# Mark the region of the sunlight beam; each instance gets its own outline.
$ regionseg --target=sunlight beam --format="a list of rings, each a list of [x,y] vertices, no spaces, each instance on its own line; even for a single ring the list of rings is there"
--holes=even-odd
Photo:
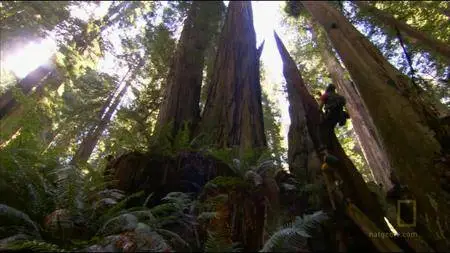
[[[37,43],[35,42],[31,42],[19,50],[12,53],[4,59],[1,63],[2,68],[13,72],[18,78],[22,79],[29,73],[37,68],[46,62],[56,51],[56,43],[51,38],[47,38]]]

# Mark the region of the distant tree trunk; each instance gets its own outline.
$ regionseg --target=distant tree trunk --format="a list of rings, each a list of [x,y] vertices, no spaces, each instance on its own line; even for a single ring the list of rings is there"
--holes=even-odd
[[[55,58],[54,54],[50,59],[50,65],[42,65],[28,74],[24,79],[20,80],[16,86],[22,90],[25,95],[29,95],[32,89],[36,88],[37,97],[41,98],[46,85],[45,81],[50,81],[49,90],[57,90],[62,82],[60,74],[58,73],[57,68],[54,64]],[[81,35],[74,38],[68,44],[74,42],[77,50],[79,54],[83,55],[94,40],[98,38],[102,32],[112,24],[111,22],[106,22],[108,15],[103,18],[106,25],[101,27],[99,32],[93,36],[85,36],[88,34],[86,28],[81,34]],[[14,107],[18,104],[12,95],[12,91],[10,89],[0,97],[0,119],[4,118],[10,114],[12,114],[15,109],[19,111],[13,114],[16,114],[22,110]],[[56,77],[55,81],[51,77]],[[56,79],[59,83],[55,83]]]
[[[326,36],[319,30],[316,23],[313,23],[311,31],[313,39],[316,41],[326,67],[332,79],[338,90],[347,100],[347,108],[351,117],[352,124],[357,136],[357,140],[360,144],[364,156],[373,174],[376,181],[383,184],[385,190],[391,189],[392,184],[389,178],[391,169],[387,157],[372,121],[362,100],[356,88],[351,81],[345,77],[346,70],[342,67],[334,54]]]
[[[202,115],[207,98],[207,96],[211,83],[214,67],[215,60],[219,42],[220,36],[221,31],[224,24],[226,13],[225,9],[221,14],[219,23],[216,31],[211,39],[211,42],[205,53],[205,73],[203,82],[201,90],[200,100],[201,106],[201,110],[200,114]]]
[[[134,79],[136,72],[143,64],[142,60],[138,67],[134,71],[130,78],[127,77],[129,72],[124,76],[122,80],[119,84],[118,89],[123,82],[126,82],[115,97],[115,91],[109,96],[106,102],[100,112],[99,123],[95,126],[90,129],[87,134],[83,139],[77,151],[71,161],[71,164],[81,164],[87,162],[99,140],[103,132],[107,127],[112,118],[113,115],[121,101],[129,85],[130,80]]]
[[[167,85],[165,88],[165,98],[161,106],[158,118],[157,129],[167,126],[172,122],[172,136],[175,136],[184,123],[191,123],[191,129],[196,126],[200,118],[200,108],[199,106],[205,56],[205,52],[211,42],[214,33],[217,29],[223,7],[223,3],[219,1],[194,1],[192,4],[184,25],[167,79]]]
[[[201,133],[210,135],[212,143],[216,144],[220,147],[226,147],[239,146],[241,151],[248,149],[266,146],[266,139],[264,133],[264,129],[261,100],[261,90],[259,76],[259,58],[262,48],[256,49],[256,36],[253,24],[253,18],[251,6],[251,2],[239,1],[231,1],[229,5],[225,23],[220,38],[214,66],[212,78],[200,128]]]
[[[417,231],[425,237],[436,250],[445,251],[450,248],[449,241],[445,239],[450,237],[449,205],[448,198],[439,183],[441,173],[450,168],[444,164],[438,164],[436,159],[441,155],[441,146],[435,135],[428,124],[425,108],[420,111],[421,101],[412,102],[417,95],[411,93],[409,79],[403,75],[383,58],[380,52],[350,24],[342,14],[325,2],[303,1],[303,5],[320,24],[324,27],[331,42],[343,61],[364,101],[380,136],[388,157],[389,161],[399,178],[400,182],[408,186],[417,205]]]
[[[388,231],[383,218],[383,212],[372,194],[367,187],[361,175],[345,153],[331,129],[327,129],[323,127],[320,121],[320,112],[319,107],[315,99],[309,93],[298,69],[294,61],[278,36],[275,34],[277,44],[283,63],[283,73],[285,77],[288,88],[291,87],[290,93],[297,93],[296,97],[300,98],[300,103],[296,109],[303,110],[296,112],[307,120],[293,120],[303,124],[297,126],[303,128],[303,136],[301,136],[296,141],[303,139],[309,134],[312,140],[312,147],[318,153],[324,144],[325,144],[329,153],[337,157],[340,161],[336,168],[343,181],[342,187],[344,196],[348,197],[382,230]],[[316,165],[314,170],[319,170],[321,162],[318,169]],[[314,138],[311,136],[317,136]],[[302,133],[297,134],[302,135]]]
[[[321,162],[315,149],[323,146],[318,137],[319,136],[312,137],[313,133],[317,135],[318,131],[310,131],[309,129],[313,127],[312,122],[320,120],[319,119],[309,120],[308,122],[308,117],[312,117],[307,112],[309,108],[303,104],[303,98],[295,86],[298,81],[303,83],[303,79],[290,79],[294,73],[295,69],[293,70],[288,69],[288,67],[294,67],[288,65],[289,62],[284,63],[284,71],[292,71],[293,73],[285,73],[287,94],[288,94],[289,107],[290,123],[288,134],[288,162],[290,172],[297,176],[295,178],[304,179],[304,183],[314,184],[317,180],[316,176],[320,175],[320,170]],[[282,42],[277,39],[280,48]],[[285,61],[289,61],[289,58],[281,58]]]
[[[53,66],[44,65],[39,67],[35,70],[31,72],[25,77],[18,82],[16,86],[18,88],[22,91],[24,95],[28,95],[32,90],[32,89],[36,87],[44,81],[49,75],[54,68]],[[0,98],[0,119],[2,119],[8,115],[16,105],[17,103],[16,99],[13,97],[13,93],[11,89],[8,89]]]
[[[364,1],[355,1],[354,3],[361,9],[365,10],[372,13],[375,18],[386,25],[394,29],[396,27],[402,32],[406,35],[411,38],[411,43],[420,46],[424,46],[431,50],[432,50],[447,58],[450,63],[450,46],[445,43],[435,39],[421,31],[420,31],[401,21],[397,19],[390,14],[375,7],[371,5]]]

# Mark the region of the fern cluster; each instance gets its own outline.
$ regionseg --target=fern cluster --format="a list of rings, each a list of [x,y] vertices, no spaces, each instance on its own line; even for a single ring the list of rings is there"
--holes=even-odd
[[[9,145],[0,151],[0,189],[2,193],[0,197],[0,249],[30,249],[36,251],[54,251],[82,249],[90,245],[107,243],[112,238],[122,238],[124,233],[133,229],[137,235],[148,232],[156,240],[151,243],[153,250],[162,250],[171,249],[173,244],[185,247],[188,243],[180,236],[166,227],[179,223],[192,229],[194,222],[189,213],[192,205],[190,196],[182,193],[170,193],[163,200],[162,204],[150,208],[146,207],[151,196],[139,207],[129,207],[130,200],[142,196],[142,192],[125,197],[121,191],[106,188],[109,183],[104,179],[102,170],[85,165],[84,167],[69,165],[67,161],[59,159],[51,152],[43,154],[30,142]],[[136,226],[130,226],[130,221],[136,221]]]
[[[294,222],[287,224],[283,226],[269,238],[265,244],[261,252],[273,252],[286,251],[305,252],[309,251],[307,241],[307,239],[313,236],[317,231],[321,223],[322,223],[329,218],[323,211],[319,211],[310,215],[306,215],[302,218],[297,216]]]

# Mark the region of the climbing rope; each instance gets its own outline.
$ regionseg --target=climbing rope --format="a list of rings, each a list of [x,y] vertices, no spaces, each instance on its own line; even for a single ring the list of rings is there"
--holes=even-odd
[[[417,88],[419,88],[415,81],[415,73],[414,69],[412,65],[412,61],[410,56],[407,51],[403,41],[403,39],[399,30],[397,26],[395,26],[396,34],[406,58],[408,64],[410,68],[411,78],[413,85]],[[421,90],[420,88],[419,90]]]

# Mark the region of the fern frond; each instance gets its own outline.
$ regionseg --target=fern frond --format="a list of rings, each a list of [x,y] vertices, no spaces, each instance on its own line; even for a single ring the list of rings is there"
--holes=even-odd
[[[186,121],[187,122],[184,122],[181,128],[177,133],[174,139],[172,150],[175,152],[180,151],[182,150],[190,147],[190,123]]]
[[[253,186],[258,186],[262,184],[263,183],[263,179],[262,179],[261,175],[252,170],[248,170],[244,175],[244,179],[248,181],[251,181]]]
[[[105,222],[105,223],[101,229],[99,230],[97,234],[107,235],[116,234],[124,231],[136,229],[138,223],[138,219],[136,216],[126,213],[113,218]]]
[[[167,194],[163,199],[164,200],[177,205],[179,207],[189,207],[192,202],[192,201],[189,195],[185,193],[181,192],[171,192]]]
[[[99,191],[95,191],[95,189],[91,189],[95,192],[91,198],[111,198],[117,200],[123,199],[125,196],[123,192],[123,191],[115,189],[107,189]]]
[[[28,215],[22,212],[21,211],[7,205],[0,204],[0,214],[1,220],[8,221],[14,223],[21,223],[30,227],[33,228],[34,232],[40,237],[39,229],[37,224],[33,221],[32,221]]]
[[[83,191],[85,182],[80,170],[76,166],[68,165],[61,168],[57,169],[53,172],[57,177],[56,184],[56,191],[54,196],[57,200],[58,208],[66,208],[72,211],[83,209],[84,206],[85,192]]]
[[[294,222],[293,226],[300,230],[303,230],[307,232],[307,233],[311,233],[315,230],[324,222],[328,219],[328,216],[322,211],[318,211],[314,213],[309,215],[304,215],[303,219],[300,217],[296,217],[296,221]]]
[[[156,233],[157,232],[163,236],[167,236],[174,239],[176,241],[180,244],[184,246],[189,246],[189,245],[185,240],[181,238],[181,236],[176,233],[169,230],[163,229],[156,229]]]
[[[280,230],[273,234],[265,244],[260,252],[295,251],[299,251],[303,252],[307,247],[307,243],[306,238],[310,236],[302,231],[297,231],[295,228],[289,227]]]
[[[143,207],[146,207],[147,206],[149,201],[153,195],[153,193],[149,194],[149,195],[145,200],[143,204]]]
[[[139,210],[135,211],[129,212],[129,214],[133,215],[138,218],[139,221],[146,221],[146,223],[154,224],[155,223],[158,221],[152,213],[151,210]]]
[[[302,218],[300,217],[296,217],[296,220],[292,223],[285,224],[282,228],[273,234],[265,244],[261,252],[284,251],[308,251],[307,246],[307,239],[313,236],[315,232],[322,223],[328,219],[328,217],[323,211],[319,211],[310,215],[306,215]]]
[[[60,248],[57,245],[41,241],[31,240],[26,240],[22,241],[16,241],[11,243],[7,245],[7,249],[10,250],[28,250],[40,252],[66,252],[65,250]]]
[[[128,196],[112,207],[105,213],[101,216],[99,218],[100,223],[104,223],[105,221],[117,216],[117,214],[124,210],[128,201],[134,198],[140,197],[145,193],[142,191],[135,193]]]
[[[202,212],[201,214],[197,216],[197,220],[203,221],[204,220],[208,221],[209,220],[213,219],[213,218],[217,217],[217,212]]]
[[[140,251],[161,252],[172,252],[172,249],[170,245],[160,234],[141,224],[136,230],[137,232],[138,237],[141,237],[141,239],[144,243],[139,249]]]
[[[263,159],[265,160],[258,161],[258,164],[255,170],[258,174],[262,176],[267,172],[271,170],[274,172],[275,172],[275,167],[274,165],[275,163],[273,159]]]
[[[208,236],[204,247],[205,247],[204,251],[207,252],[232,252],[233,250],[233,243],[229,240],[228,240],[226,235],[222,233],[208,231]]]

